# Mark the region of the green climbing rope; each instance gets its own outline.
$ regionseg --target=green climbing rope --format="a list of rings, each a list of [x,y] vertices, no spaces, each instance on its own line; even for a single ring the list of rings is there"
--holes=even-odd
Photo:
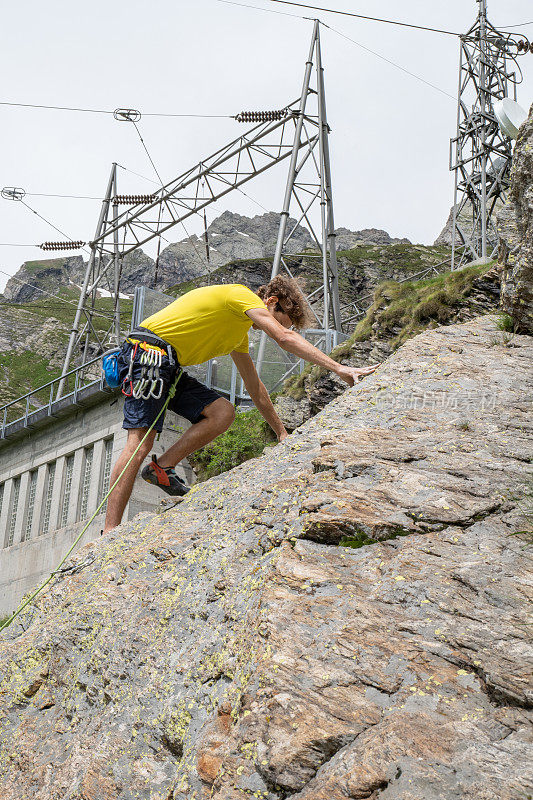
[[[0,632],[9,626],[14,620],[40,593],[50,582],[59,571],[90,525],[108,499],[111,493],[117,485],[135,456],[163,413],[165,412],[171,399],[175,394],[177,385],[184,371],[180,370],[169,390],[168,395],[161,409],[141,440],[118,477],[101,501],[97,508],[85,525],[67,552],[63,557],[57,566],[50,574],[46,580],[14,611],[12,615],[5,620],[0,625]]]

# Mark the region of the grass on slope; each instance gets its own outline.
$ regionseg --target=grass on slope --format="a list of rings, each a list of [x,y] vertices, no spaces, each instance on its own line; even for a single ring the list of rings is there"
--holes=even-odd
[[[395,269],[399,270],[403,273],[415,273],[449,258],[450,248],[446,246],[433,246],[405,244],[379,245],[370,244],[366,245],[358,245],[348,250],[342,250],[337,253],[339,259],[345,259],[356,268],[371,262],[376,269],[383,273],[389,273]]]
[[[27,350],[22,353],[14,351],[6,351],[1,355],[0,383],[1,405],[8,403],[26,393],[47,383],[60,374],[60,369],[50,369],[47,359],[32,351]],[[35,397],[42,403],[48,402],[49,398],[48,391],[44,391],[41,397]],[[18,410],[23,410],[23,404],[21,404]]]
[[[336,362],[349,355],[353,344],[371,339],[373,332],[373,324],[378,323],[381,337],[391,336],[391,344],[395,350],[409,339],[430,327],[435,327],[448,321],[462,304],[466,303],[474,280],[492,269],[493,263],[473,266],[451,272],[447,272],[425,280],[403,282],[385,281],[375,290],[374,301],[350,338],[331,352],[331,356]],[[297,400],[301,400],[305,393],[305,385],[310,375],[312,383],[325,372],[322,368],[309,365],[301,374],[290,379],[285,384],[283,392]]]
[[[72,325],[79,297],[79,291],[68,287],[62,287],[55,298],[47,295],[25,303],[10,303],[10,308],[25,310],[45,319],[55,318],[69,329]],[[101,331],[109,327],[113,310],[113,300],[109,298],[99,298],[95,305],[95,311],[105,316],[95,315],[93,322],[96,329]],[[120,308],[122,324],[127,327],[131,318],[133,301],[122,299]]]
[[[392,347],[396,348],[428,327],[446,322],[470,294],[474,280],[489,271],[494,264],[490,263],[445,273],[422,281],[399,283],[387,280],[376,290],[375,299],[366,316],[354,333],[354,341],[360,341],[364,338],[370,338],[373,323],[377,320],[381,328],[395,332]]]
[[[194,468],[200,480],[204,480],[227,471],[249,459],[259,456],[267,445],[275,441],[275,435],[256,409],[237,413],[234,423],[227,431],[202,449],[189,457],[189,461]]]

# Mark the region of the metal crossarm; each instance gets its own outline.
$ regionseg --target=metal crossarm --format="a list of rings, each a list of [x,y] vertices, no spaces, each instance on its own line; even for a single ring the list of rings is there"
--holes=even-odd
[[[116,216],[112,223],[99,233],[90,246],[100,246],[104,253],[114,253],[112,237],[115,232],[125,233],[126,241],[121,250],[124,255],[149,242],[208,206],[290,156],[292,150],[296,111],[289,107],[290,113],[283,119],[259,124],[247,132],[165,185],[153,195],[150,202],[137,203]],[[317,128],[317,120],[309,117],[307,123]],[[202,192],[202,181],[205,181],[206,197]],[[304,140],[299,147],[307,145]],[[159,220],[158,215],[160,208],[162,213]]]

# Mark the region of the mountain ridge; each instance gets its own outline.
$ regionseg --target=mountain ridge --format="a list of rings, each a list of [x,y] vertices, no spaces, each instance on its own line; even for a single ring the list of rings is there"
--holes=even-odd
[[[208,234],[210,261],[207,260],[205,238],[193,235],[174,243],[170,243],[161,250],[158,266],[157,289],[164,291],[173,286],[205,275],[231,261],[271,257],[275,250],[280,215],[272,212],[250,217],[225,211],[208,225]],[[25,262],[7,283],[4,292],[4,299],[10,302],[25,302],[39,296],[39,291],[31,288],[28,283],[43,289],[61,285],[82,284],[86,265],[81,255]],[[124,256],[121,277],[121,291],[131,294],[137,285],[151,285],[155,277],[155,260],[139,249]],[[352,249],[357,244],[381,245],[410,244],[408,239],[393,239],[384,231],[377,229],[351,231],[346,228],[339,228],[337,232],[337,250]],[[316,243],[308,230],[289,218],[289,229],[295,229],[287,248],[288,253],[298,253],[318,249]]]

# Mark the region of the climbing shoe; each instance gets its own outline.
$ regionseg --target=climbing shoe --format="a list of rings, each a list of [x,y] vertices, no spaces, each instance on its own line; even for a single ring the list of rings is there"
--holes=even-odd
[[[163,468],[157,463],[157,456],[153,454],[151,463],[144,467],[141,473],[141,477],[147,482],[157,486],[171,496],[184,496],[190,491],[190,487],[178,476],[173,467]]]

